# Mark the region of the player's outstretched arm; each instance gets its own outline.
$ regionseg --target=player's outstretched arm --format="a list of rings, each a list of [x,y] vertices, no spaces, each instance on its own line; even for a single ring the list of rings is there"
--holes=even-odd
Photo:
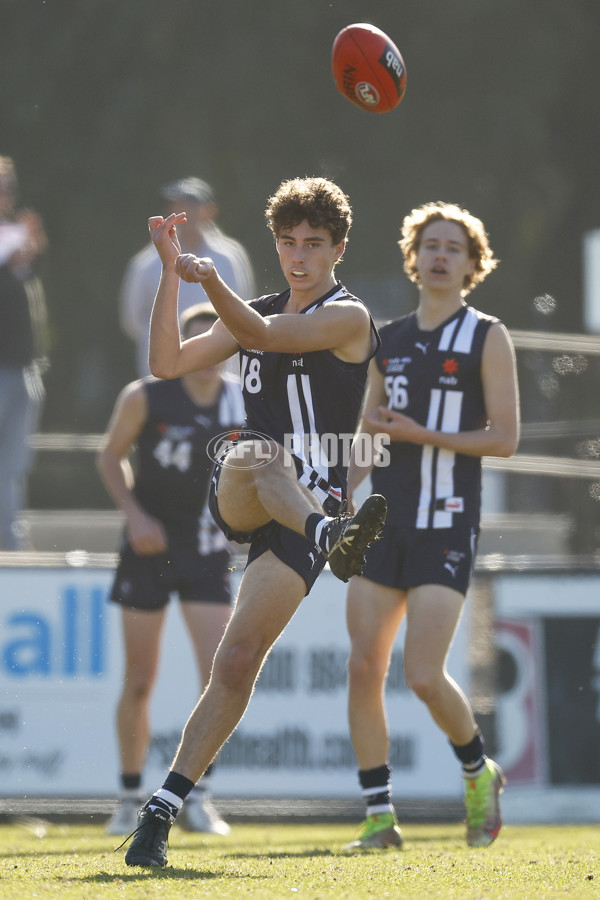
[[[370,355],[371,349],[370,317],[362,305],[352,301],[340,301],[321,307],[312,315],[290,314],[263,317],[233,292],[221,279],[211,260],[186,254],[177,259],[176,270],[182,280],[201,283],[225,326],[243,348],[286,353],[298,353],[329,349],[347,361],[362,361]]]
[[[176,262],[181,254],[176,225],[186,221],[185,212],[166,217],[153,217],[149,219],[150,236],[162,261],[162,273],[152,311],[150,326],[149,366],[152,373],[159,378],[173,378],[214,366],[232,356],[238,349],[238,343],[219,321],[207,332],[183,342],[180,334],[178,310],[179,276],[176,270]]]

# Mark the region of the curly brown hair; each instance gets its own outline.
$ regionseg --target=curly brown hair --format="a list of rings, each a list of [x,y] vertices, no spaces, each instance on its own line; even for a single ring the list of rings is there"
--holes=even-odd
[[[404,270],[412,282],[419,283],[418,274],[416,270],[416,261],[424,229],[431,223],[438,220],[453,222],[462,227],[467,237],[469,258],[475,261],[473,273],[465,277],[462,295],[466,295],[492,271],[497,267],[499,260],[495,258],[490,246],[487,233],[481,220],[457,205],[439,201],[425,204],[412,210],[403,220],[401,231],[402,236],[398,243],[404,255]]]
[[[312,228],[324,227],[329,231],[334,245],[346,239],[352,223],[352,211],[348,197],[334,182],[322,177],[306,177],[291,179],[283,182],[276,191],[268,200],[265,213],[269,227],[276,240],[286,228],[294,227],[306,220]]]

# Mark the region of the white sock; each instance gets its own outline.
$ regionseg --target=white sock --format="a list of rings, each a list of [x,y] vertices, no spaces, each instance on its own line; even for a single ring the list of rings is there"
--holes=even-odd
[[[161,788],[153,795],[149,802],[149,808],[153,809],[153,802],[155,799],[161,802],[154,804],[154,807],[164,809],[174,816],[176,815],[183,805],[184,800],[170,791]]]

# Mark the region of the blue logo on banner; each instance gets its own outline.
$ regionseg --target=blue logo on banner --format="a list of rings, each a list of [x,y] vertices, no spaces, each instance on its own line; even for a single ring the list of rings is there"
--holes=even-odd
[[[106,662],[106,643],[105,590],[99,587],[83,590],[70,584],[59,594],[63,602],[58,604],[59,618],[45,616],[37,610],[17,612],[7,617],[2,630],[6,636],[0,644],[2,666],[6,675],[21,679],[43,676],[62,675],[68,677],[99,677],[105,674]]]

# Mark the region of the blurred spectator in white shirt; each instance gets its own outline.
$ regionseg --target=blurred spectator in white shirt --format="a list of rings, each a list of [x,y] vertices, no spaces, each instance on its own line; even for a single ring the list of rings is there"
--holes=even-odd
[[[165,216],[173,212],[186,211],[188,222],[177,227],[178,236],[183,252],[211,258],[226,284],[246,301],[254,298],[254,276],[248,255],[240,243],[224,234],[214,221],[218,211],[211,186],[197,177],[188,177],[162,187],[161,194],[166,203]],[[130,260],[125,275],[121,292],[120,317],[123,330],[135,343],[137,375],[141,377],[150,374],[148,362],[149,322],[152,308],[161,273],[161,261],[154,247],[151,243]],[[191,306],[209,300],[201,285],[181,281],[179,292],[179,314]]]

